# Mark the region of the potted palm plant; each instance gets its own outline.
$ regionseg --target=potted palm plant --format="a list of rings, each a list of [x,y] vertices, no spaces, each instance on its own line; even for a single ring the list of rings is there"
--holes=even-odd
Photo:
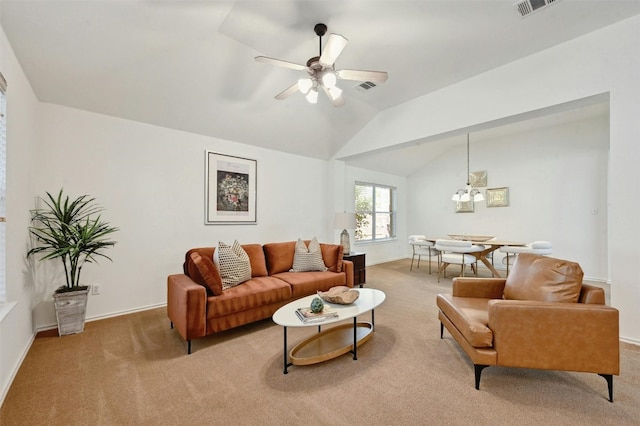
[[[64,196],[62,188],[56,197],[47,192],[47,198],[43,200],[45,207],[31,211],[31,225],[28,230],[35,240],[35,245],[27,252],[27,257],[42,253],[40,260],[51,259],[59,259],[62,263],[65,273],[66,283],[55,290],[54,297],[59,336],[83,332],[89,287],[81,284],[80,277],[84,263],[96,263],[100,257],[112,260],[103,252],[106,248],[114,246],[116,242],[108,239],[109,235],[119,230],[102,220],[99,214],[104,209],[97,205],[94,199],[85,194],[71,201],[69,196]]]

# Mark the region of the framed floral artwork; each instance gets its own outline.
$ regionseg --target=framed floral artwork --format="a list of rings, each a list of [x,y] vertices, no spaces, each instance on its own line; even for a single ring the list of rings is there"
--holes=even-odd
[[[487,207],[505,207],[509,206],[509,187],[503,187],[501,188],[497,188],[487,189],[486,192]]]
[[[205,190],[206,196],[205,205],[205,224],[256,224],[256,204],[257,194],[256,183],[257,161],[250,159],[226,155],[209,151],[205,151]]]

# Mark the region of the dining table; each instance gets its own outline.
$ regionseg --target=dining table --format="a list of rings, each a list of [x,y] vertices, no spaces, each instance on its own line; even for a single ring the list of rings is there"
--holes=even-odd
[[[500,248],[506,246],[524,246],[526,243],[511,241],[501,240],[493,238],[491,239],[480,238],[474,239],[474,235],[468,235],[468,237],[452,238],[438,237],[440,238],[424,238],[428,241],[434,244],[439,239],[452,239],[470,241],[473,245],[484,246],[483,250],[475,252],[470,252],[471,255],[475,256],[477,260],[482,262],[491,272],[493,277],[503,278],[502,276],[495,268],[493,264],[489,260],[486,256]]]

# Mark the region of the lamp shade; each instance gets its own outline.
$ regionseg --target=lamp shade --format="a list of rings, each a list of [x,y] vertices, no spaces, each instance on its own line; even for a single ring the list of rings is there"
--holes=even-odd
[[[355,213],[349,213],[343,212],[345,213],[335,213],[334,228],[337,229],[356,229],[356,220]]]

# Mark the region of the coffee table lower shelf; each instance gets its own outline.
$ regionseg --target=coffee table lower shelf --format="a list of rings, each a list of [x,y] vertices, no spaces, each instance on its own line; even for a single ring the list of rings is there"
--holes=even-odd
[[[290,350],[289,355],[291,364],[296,365],[308,365],[318,363],[332,359],[352,351],[354,343],[354,324],[343,324],[322,331],[303,341]],[[368,322],[358,322],[355,326],[355,335],[356,347],[360,347],[365,342],[370,339],[373,329],[373,325]]]

